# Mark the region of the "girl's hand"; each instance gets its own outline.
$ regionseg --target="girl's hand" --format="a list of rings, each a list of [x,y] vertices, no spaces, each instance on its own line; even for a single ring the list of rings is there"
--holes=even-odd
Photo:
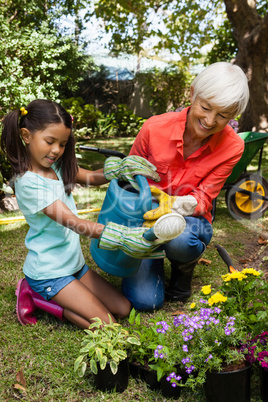
[[[165,257],[165,251],[155,251],[159,246],[166,242],[159,240],[149,241],[144,238],[143,235],[148,229],[140,227],[134,228],[129,228],[125,226],[110,222],[105,227],[99,239],[98,247],[103,249],[112,250],[121,250],[130,256],[139,259],[157,259]]]
[[[151,179],[157,182],[160,181],[160,177],[156,171],[156,167],[145,159],[139,156],[135,155],[131,155],[123,159],[117,157],[113,157],[107,158],[104,167],[103,171],[106,179],[110,181],[114,178],[130,182],[134,188],[139,189],[136,183],[135,176],[137,175],[141,175]]]

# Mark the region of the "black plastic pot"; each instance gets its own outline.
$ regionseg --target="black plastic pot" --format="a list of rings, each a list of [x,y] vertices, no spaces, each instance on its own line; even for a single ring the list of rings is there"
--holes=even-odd
[[[129,363],[127,358],[119,363],[117,374],[113,374],[111,371],[109,361],[103,371],[100,368],[98,364],[98,373],[95,375],[94,373],[94,381],[95,385],[99,390],[106,391],[110,391],[115,390],[120,393],[124,391],[128,386],[129,374]]]
[[[179,398],[181,391],[181,387],[179,386],[173,387],[170,382],[166,380],[166,376],[163,376],[160,381],[161,387],[162,395],[169,398]]]
[[[261,386],[261,390],[262,402],[268,402],[268,371],[261,368],[261,380],[262,382]]]
[[[251,365],[234,371],[220,372],[208,372],[206,376],[206,381],[204,385],[206,398],[207,402],[250,402],[250,392],[251,370]]]
[[[145,382],[150,388],[150,389],[155,390],[160,389],[160,382],[157,381],[157,374],[155,370],[152,370],[145,367],[136,363],[131,362],[130,364],[129,362],[130,373],[132,377],[137,379],[138,378]]]

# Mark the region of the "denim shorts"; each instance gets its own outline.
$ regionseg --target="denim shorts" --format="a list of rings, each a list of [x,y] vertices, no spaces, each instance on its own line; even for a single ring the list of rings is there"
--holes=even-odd
[[[85,264],[79,271],[72,275],[57,278],[41,280],[36,280],[32,279],[25,275],[26,280],[32,289],[39,294],[46,300],[50,300],[54,296],[61,290],[71,282],[76,279],[78,280],[82,278],[85,273],[89,270],[89,267]]]

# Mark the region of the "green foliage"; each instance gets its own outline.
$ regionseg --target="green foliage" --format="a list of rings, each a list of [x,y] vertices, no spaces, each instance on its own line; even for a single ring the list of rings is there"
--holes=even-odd
[[[80,354],[75,361],[74,366],[74,371],[78,371],[78,376],[84,376],[87,366],[87,361],[89,361],[90,369],[96,375],[98,371],[98,362],[101,370],[105,369],[107,362],[109,362],[113,374],[116,374],[119,362],[127,358],[127,351],[132,344],[136,345],[140,343],[137,337],[133,335],[130,335],[127,329],[122,327],[122,325],[117,323],[112,323],[111,318],[109,324],[104,322],[99,318],[95,318],[93,323],[90,326],[88,330],[85,330],[86,334],[82,340],[81,345]]]
[[[211,31],[213,31],[214,17],[218,10],[222,11],[221,2],[217,1],[213,2],[203,2],[184,1],[186,2],[152,0],[129,2],[122,0],[117,2],[116,8],[113,1],[101,0],[95,4],[94,14],[106,21],[105,30],[111,34],[110,48],[116,55],[121,51],[137,54],[145,52],[146,44],[146,39],[154,37],[158,38],[152,47],[156,52],[162,49],[168,49],[172,52],[178,52],[183,60],[195,57],[200,57],[199,49],[208,42]]]
[[[117,107],[115,112],[111,113],[111,117],[113,118],[116,124],[116,131],[121,134],[118,135],[121,136],[133,136],[135,137],[138,133],[145,120],[145,119],[142,118],[134,114],[133,113],[128,107],[128,106],[123,104],[119,104]]]
[[[147,365],[149,361],[153,359],[153,352],[156,348],[160,341],[159,336],[161,335],[156,333],[155,320],[149,320],[146,326],[141,323],[141,314],[136,312],[134,308],[131,311],[129,318],[130,330],[131,334],[137,335],[140,341],[140,345],[133,345],[129,353],[129,357],[131,362],[137,362],[143,365]]]
[[[42,4],[37,4],[32,2],[28,4],[24,3],[19,5],[15,3],[13,11],[9,3],[0,15],[1,36],[0,47],[0,92],[1,100],[0,117],[12,109],[21,107],[36,98],[49,98],[58,101],[62,87],[66,91],[73,91],[77,89],[79,80],[81,80],[81,71],[90,67],[91,59],[78,49],[71,38],[63,37],[53,26],[49,18],[42,8]],[[34,9],[33,14],[31,11],[34,3]],[[21,13],[17,11],[22,8]]]
[[[230,61],[235,58],[238,50],[238,45],[236,40],[233,34],[231,25],[229,20],[225,20],[219,27],[215,29],[214,38],[212,36],[212,40],[214,44],[212,48],[206,56],[204,65],[208,65],[220,61]]]
[[[84,104],[82,97],[73,97],[62,101],[62,106],[73,116],[74,120],[73,125],[74,123],[74,129],[77,130],[82,129],[84,126],[92,130],[96,130],[98,118],[99,119],[103,117],[102,112],[96,109],[94,105],[88,104]]]
[[[224,304],[225,312],[230,315],[238,313],[240,314],[240,318],[244,323],[248,331],[253,335],[257,335],[263,330],[267,329],[268,325],[268,313],[267,309],[268,299],[268,284],[264,277],[264,274],[251,268],[247,268],[239,272],[230,273],[222,277],[223,283],[220,289],[227,296],[227,300]]]
[[[125,105],[119,104],[114,112],[106,115],[99,110],[94,107],[96,106],[89,104],[85,104],[81,97],[73,98],[75,97],[62,101],[62,104],[66,109],[74,118],[74,132],[77,138],[83,138],[87,137],[94,138],[105,137],[103,138],[117,137],[136,136],[145,120],[142,118],[137,116]]]
[[[158,114],[164,113],[170,110],[174,110],[182,105],[187,105],[189,102],[190,88],[190,84],[193,78],[190,73],[177,67],[170,67],[163,70],[156,68],[150,70],[144,74],[140,74],[140,78],[138,77],[144,89],[145,94],[150,101],[150,106],[153,113]]]

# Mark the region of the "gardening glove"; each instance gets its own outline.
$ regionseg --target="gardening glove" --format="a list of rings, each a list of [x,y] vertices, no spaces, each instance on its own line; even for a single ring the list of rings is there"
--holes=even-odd
[[[148,229],[140,227],[131,228],[111,222],[109,222],[105,227],[99,239],[98,247],[102,249],[112,250],[116,250],[120,249],[125,253],[130,256],[139,259],[157,259],[165,257],[165,251],[155,251],[159,246],[165,242],[158,239],[151,241],[146,240],[143,235]]]
[[[116,157],[110,157],[106,159],[103,172],[106,179],[110,181],[114,178],[130,182],[135,189],[139,190],[139,188],[134,177],[136,175],[141,175],[153,180],[157,182],[160,181],[160,177],[156,171],[156,167],[151,163],[145,159],[139,156],[135,155],[131,155],[123,159]]]
[[[194,211],[197,204],[196,200],[193,196],[189,195],[183,196],[170,196],[164,192],[154,186],[150,186],[151,193],[154,198],[159,202],[159,207],[155,209],[146,212],[143,216],[145,222],[143,226],[148,227],[152,227],[157,219],[164,215],[169,213],[174,212],[178,213],[183,216],[187,216],[192,215]]]

